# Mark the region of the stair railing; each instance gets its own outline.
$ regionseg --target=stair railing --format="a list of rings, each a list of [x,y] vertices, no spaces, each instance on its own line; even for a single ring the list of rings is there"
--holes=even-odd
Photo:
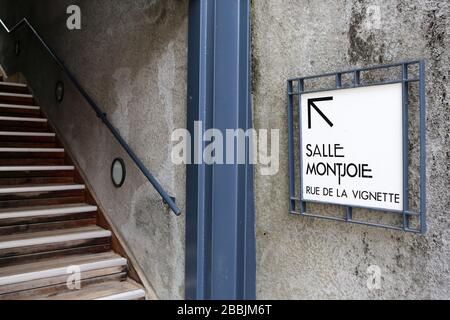
[[[5,24],[1,18],[0,22],[8,34],[14,33],[16,31],[22,26],[24,25],[28,27],[40,42],[76,88],[96,113],[97,115],[110,131],[117,141],[127,153],[135,164],[140,170],[160,195],[165,203],[169,206],[172,212],[177,216],[181,216],[181,211],[177,206],[175,202],[175,198],[170,197],[158,181],[145,166],[121,135],[108,119],[106,114],[89,95],[73,74],[68,69],[62,61],[48,45],[26,18],[24,18],[10,29]]]

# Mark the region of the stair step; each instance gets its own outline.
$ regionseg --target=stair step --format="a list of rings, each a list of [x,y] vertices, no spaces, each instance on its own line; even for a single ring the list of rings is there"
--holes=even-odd
[[[56,136],[55,133],[41,132],[24,132],[4,131],[0,131],[0,136],[4,136],[29,137],[54,137]]]
[[[5,92],[1,92],[0,95],[0,103],[11,104],[20,104],[33,105],[34,103],[34,99],[33,95],[28,94],[10,93]]]
[[[7,104],[1,103],[0,106],[0,112],[4,109],[16,109],[29,110],[40,111],[40,107],[38,106],[23,105],[13,104]]]
[[[39,165],[47,166],[48,165],[62,165],[66,164],[64,158],[1,158],[0,156],[0,166],[11,166],[22,165],[26,166]]]
[[[41,113],[40,109],[34,109],[14,108],[1,108],[0,106],[0,116],[21,117],[32,117],[37,118],[41,117]]]
[[[65,150],[62,148],[0,148],[0,158],[63,158],[65,154]]]
[[[0,208],[4,209],[16,207],[25,207],[62,204],[77,203],[81,203],[85,202],[85,186],[80,184],[75,184],[49,184],[29,185],[25,185],[0,187]]]
[[[33,95],[29,94],[16,93],[0,92],[0,97],[10,97],[27,98],[33,98]],[[0,88],[1,90],[1,86]]]
[[[98,281],[91,281],[89,280],[84,283],[82,282],[81,290],[69,290],[65,284],[58,289],[52,287],[29,291],[21,292],[11,296],[0,296],[0,299],[9,300],[93,300],[145,300],[145,292],[139,284],[129,279],[124,281],[118,280],[107,280],[101,281],[101,277]]]
[[[20,233],[33,233],[43,231],[48,231],[86,227],[96,225],[96,217],[86,217],[77,220],[75,219],[68,220],[68,219],[50,222],[45,222],[41,221],[38,223],[30,223],[18,224],[18,220],[13,220],[14,224],[0,227],[0,236],[6,236],[15,234]]]
[[[0,115],[0,126],[2,129],[2,131],[11,132],[11,131],[28,132],[44,132],[48,130],[48,123],[47,119],[40,117],[11,116],[5,115]]]
[[[111,232],[100,227],[96,226],[86,226],[88,227],[73,228],[58,230],[32,232],[30,233],[19,233],[11,235],[0,236],[0,265],[2,265],[2,259],[12,257],[35,254],[39,255],[44,253],[57,251],[64,255],[64,250],[76,248],[84,248],[97,245],[109,244],[111,239]]]
[[[85,202],[86,198],[83,192],[68,194],[67,195],[67,191],[65,194],[59,194],[56,196],[51,196],[28,198],[19,198],[17,197],[13,199],[3,199],[0,203],[0,209],[7,209],[19,207],[24,207],[47,206],[59,205],[68,204],[76,204]]]
[[[84,190],[86,185],[78,184],[70,184],[68,185],[41,185],[27,186],[5,187],[0,187],[0,195],[10,194],[27,193],[53,192],[61,191]]]
[[[74,184],[74,175],[53,175],[43,176],[44,172],[38,174],[41,176],[35,176],[31,173],[29,176],[13,177],[2,177],[0,174],[0,188],[3,188],[11,186],[27,186],[31,184],[36,185],[62,184]]]
[[[0,166],[0,186],[11,185],[18,184],[16,185],[29,184],[51,184],[72,183],[74,182],[75,168],[72,166]],[[13,182],[17,180],[17,184]]]
[[[51,231],[44,231],[33,233],[19,234],[1,237],[0,238],[0,250],[40,245],[74,241],[101,238],[107,238],[111,236],[111,232],[97,226],[91,226],[93,227],[88,227]]]
[[[145,292],[140,285],[129,279],[125,281],[112,281],[88,285],[81,288],[81,290],[73,290],[47,297],[40,298],[42,299],[59,300],[134,300],[145,299]]]
[[[6,142],[2,141],[0,141],[0,148],[57,148],[58,146],[56,142],[55,141],[51,142],[28,142],[10,141]]]
[[[97,221],[97,207],[86,204],[61,204],[63,205],[45,206],[38,206],[18,208],[0,209],[0,236],[13,234],[17,233],[34,232],[46,230],[48,231],[88,226],[95,225]]]
[[[75,265],[81,273],[81,278],[85,279],[94,275],[97,277],[109,275],[115,273],[125,272],[127,268],[127,260],[112,252],[106,252],[98,254],[88,254],[65,257],[58,259],[44,259],[36,262],[0,268],[0,300],[1,294],[33,289],[40,287],[66,283],[68,277],[72,274],[67,268]]]
[[[22,87],[27,88],[27,84],[11,82],[5,82],[7,81],[3,82],[4,81],[0,82],[0,89],[2,85],[3,86],[7,86]]]
[[[48,122],[47,119],[43,118],[35,117],[20,117],[4,116],[0,116],[0,121],[22,122],[28,122],[32,123],[35,122],[42,123],[46,123]]]
[[[43,206],[38,207],[28,208],[0,209],[0,226],[2,221],[7,220],[13,219],[34,218],[42,217],[61,216],[66,216],[76,214],[95,212],[97,211],[98,207],[86,204],[71,204],[67,205]]]
[[[114,301],[135,300],[145,300],[145,295],[146,297],[145,291],[141,288],[137,289],[135,289],[130,291],[122,292],[107,296],[99,298],[93,299],[95,300]]]
[[[27,85],[23,84],[8,82],[0,82],[0,92],[13,93],[26,94],[30,93],[29,92]]]
[[[0,131],[0,142],[15,143],[15,142],[24,143],[55,143],[56,139],[55,133],[45,132],[31,132],[36,128],[31,128],[29,132],[21,132],[12,130],[10,131]],[[3,127],[2,130],[6,130],[11,129],[7,127]]]
[[[0,166],[0,172],[6,172],[33,171],[72,171],[76,168],[73,166]]]
[[[5,152],[14,153],[63,153],[65,149],[61,148],[0,148],[0,152],[7,153]]]

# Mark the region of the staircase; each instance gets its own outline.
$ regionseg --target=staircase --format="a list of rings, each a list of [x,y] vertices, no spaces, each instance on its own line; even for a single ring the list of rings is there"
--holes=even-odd
[[[26,85],[0,81],[0,300],[28,300],[33,299],[80,300],[145,300],[145,292],[141,285],[131,279],[127,259],[114,252],[111,231],[98,225],[103,220],[94,200],[73,163],[54,133]]]

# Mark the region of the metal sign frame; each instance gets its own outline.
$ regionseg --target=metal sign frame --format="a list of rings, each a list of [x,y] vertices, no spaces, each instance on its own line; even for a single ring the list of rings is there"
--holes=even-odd
[[[287,83],[288,113],[288,132],[290,192],[290,213],[296,215],[344,222],[407,232],[425,234],[426,230],[426,114],[425,61],[421,60],[411,61],[353,69],[345,71],[289,79]],[[303,188],[301,176],[302,168],[301,152],[302,140],[302,113],[301,98],[303,94],[361,87],[402,83],[402,95],[403,167],[403,211],[388,211],[394,214],[400,214],[403,218],[402,226],[376,223],[354,219],[353,210],[360,208],[383,212],[388,210],[359,206],[336,205],[346,209],[343,217],[321,215],[307,212],[307,203],[318,203],[332,205],[336,204],[318,201],[304,201],[302,194]],[[418,100],[419,104],[419,154],[420,162],[419,169],[420,173],[419,198],[419,212],[410,211],[409,194],[409,164],[410,160],[409,153],[409,98],[410,94],[409,84],[414,82],[419,84]],[[377,81],[369,83],[362,83],[361,76],[363,72],[378,71],[399,68],[401,78]],[[334,77],[335,87],[331,88],[305,89],[305,81]],[[294,110],[298,106],[298,129],[299,133],[297,146],[295,146],[295,123]],[[350,76],[352,82],[350,86],[343,86],[343,76]],[[296,191],[296,169],[300,170],[299,192]],[[416,217],[418,221],[416,228],[410,225],[411,217]],[[418,75],[410,76],[411,67],[416,67]],[[298,146],[298,159],[299,167],[296,166],[296,160],[295,151]]]

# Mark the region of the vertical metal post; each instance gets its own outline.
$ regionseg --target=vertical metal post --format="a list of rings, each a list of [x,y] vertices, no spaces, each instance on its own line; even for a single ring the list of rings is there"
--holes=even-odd
[[[426,188],[427,181],[426,180],[426,124],[427,119],[426,116],[426,78],[425,61],[421,60],[419,63],[420,87],[419,92],[420,90],[420,207],[421,233],[425,234],[427,229],[426,220],[427,199]]]
[[[253,167],[249,160],[249,149],[247,144],[246,149],[247,164],[218,164],[207,165],[202,162],[188,166],[187,171],[186,254],[186,299],[256,299],[256,265],[255,224],[253,182]],[[252,115],[250,93],[250,35],[249,0],[190,0],[189,16],[188,121],[187,126],[192,136],[202,134],[206,129],[214,128],[221,131],[225,137],[227,129],[241,129],[245,131],[252,127]],[[204,126],[200,133],[196,133],[194,121],[204,121]]]
[[[353,81],[353,86],[355,87],[360,85],[360,73],[362,73],[358,70],[356,70],[355,72],[354,70]]]
[[[336,76],[336,81],[335,79],[336,84],[336,88],[341,88],[342,86],[342,75],[341,73],[337,73]]]
[[[410,220],[409,214],[406,213],[409,211],[409,117],[408,84],[408,64],[404,63],[402,66],[402,118],[403,151],[402,149],[403,157],[403,225],[404,229],[408,229]]]
[[[346,208],[346,216],[345,218],[347,222],[351,221],[353,218],[353,208],[349,206],[347,207]]]
[[[207,254],[210,250],[210,240],[211,236],[210,219],[211,203],[209,194],[211,186],[211,170],[202,161],[198,163],[187,165],[186,190],[186,228],[185,299],[205,299],[210,295],[208,283],[210,261]],[[188,60],[188,76],[187,127],[192,137],[200,135],[197,142],[200,150],[193,149],[194,158],[202,159],[202,150],[204,146],[202,138],[205,128],[212,127],[212,120],[210,114],[206,113],[207,107],[212,104],[211,84],[212,80],[212,60],[207,53],[214,47],[209,38],[208,30],[212,27],[213,7],[206,1],[190,1],[189,9]],[[202,122],[202,127],[195,127],[195,121]]]
[[[300,181],[300,188],[299,192],[300,206],[300,212],[301,214],[305,214],[307,209],[306,207],[306,203],[303,199],[303,181],[301,178],[303,172],[302,149],[302,105],[301,96],[305,89],[304,79],[299,79],[298,82],[298,106],[299,128],[299,159]]]
[[[294,134],[293,129],[294,125],[293,121],[294,115],[293,108],[294,110],[294,101],[293,86],[292,81],[288,81],[287,89],[288,109],[288,136],[289,158],[289,172],[290,178],[289,176],[290,200],[290,213],[295,212],[295,203],[296,201],[292,198],[296,198],[295,191],[295,165],[294,156],[295,158],[294,151]]]

